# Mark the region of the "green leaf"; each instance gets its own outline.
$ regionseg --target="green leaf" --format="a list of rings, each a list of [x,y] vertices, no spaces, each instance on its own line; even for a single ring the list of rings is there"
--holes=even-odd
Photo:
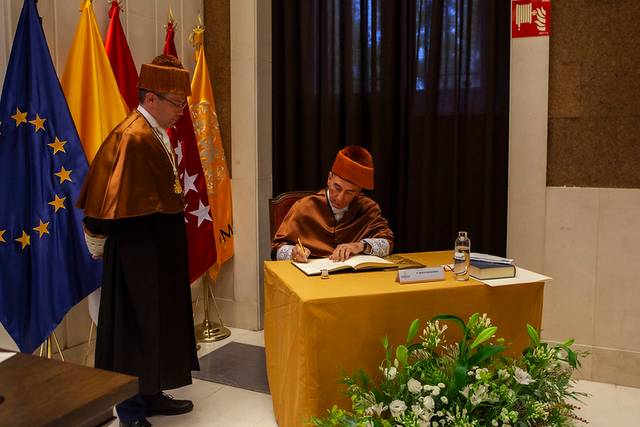
[[[472,349],[491,338],[494,335],[497,330],[497,326],[493,326],[485,328],[481,331],[473,342],[468,349]]]
[[[389,344],[388,341],[388,336],[385,335],[381,340],[382,345],[385,350],[387,349]]]
[[[483,361],[495,355],[504,351],[507,347],[496,345],[498,346],[488,346],[480,349],[469,359],[468,363],[471,365],[479,365]]]
[[[469,329],[473,328],[476,324],[479,318],[479,314],[480,313],[476,312],[469,317],[469,322],[468,320],[467,326]]]
[[[529,335],[531,341],[534,346],[539,346],[540,344],[540,336],[538,331],[534,327],[529,324],[526,325],[528,335]]]
[[[454,370],[453,381],[454,379],[454,388],[452,396],[457,395],[457,392],[463,388],[467,383],[468,378],[467,371],[467,366],[463,365],[457,365]]]
[[[573,345],[575,341],[574,339],[567,339],[562,345],[562,347],[569,347]]]
[[[383,338],[381,338],[382,345],[385,350],[386,360],[389,361],[390,361],[392,349],[389,346],[388,336],[385,335]]]
[[[406,341],[407,346],[408,345],[412,343],[417,333],[420,326],[420,321],[419,319],[415,319],[410,325]]]
[[[396,357],[400,363],[404,366],[408,365],[407,364],[408,356],[408,351],[407,347],[403,345],[399,345],[396,350]]]
[[[577,368],[578,364],[576,353],[572,350],[568,348],[566,349],[567,353],[567,356],[568,362],[573,368]]]

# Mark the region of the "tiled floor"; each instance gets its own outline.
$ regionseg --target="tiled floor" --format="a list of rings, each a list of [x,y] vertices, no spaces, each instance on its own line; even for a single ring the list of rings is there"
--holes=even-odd
[[[172,391],[173,397],[193,400],[195,408],[193,412],[185,415],[170,417],[154,416],[148,420],[155,426],[234,427],[273,427],[277,426],[274,418],[271,399],[268,395],[194,379],[193,385]],[[577,404],[582,407],[577,414],[581,417],[587,419],[590,427],[631,427],[639,425],[640,413],[640,389],[579,380],[577,389],[592,395],[582,403]],[[203,344],[199,352],[199,357],[233,341],[264,346],[264,333],[231,328],[232,336],[226,340],[211,344]],[[109,426],[117,427],[119,422],[115,421]]]

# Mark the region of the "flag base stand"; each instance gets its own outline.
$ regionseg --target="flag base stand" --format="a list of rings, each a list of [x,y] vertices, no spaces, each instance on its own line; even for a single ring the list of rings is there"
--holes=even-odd
[[[61,361],[65,362],[64,356],[56,335],[53,331],[52,334],[41,344],[39,352],[39,357],[45,357],[49,359],[53,359],[53,343],[55,342]]]
[[[200,324],[196,326],[196,338],[198,342],[209,343],[219,341],[228,337],[232,334],[229,329],[214,322],[211,322],[207,320],[207,321]]]
[[[211,289],[212,280],[206,272],[203,276],[202,286],[203,288],[203,301],[204,319],[202,323],[198,324],[195,328],[196,338],[198,342],[209,343],[223,340],[231,335],[231,331],[224,326],[215,298]],[[214,322],[209,319],[209,307],[208,300],[209,294],[211,296],[219,323]]]

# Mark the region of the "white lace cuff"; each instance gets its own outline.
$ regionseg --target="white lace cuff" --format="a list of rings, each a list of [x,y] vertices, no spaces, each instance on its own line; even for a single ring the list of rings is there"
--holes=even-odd
[[[294,247],[294,245],[290,245],[286,244],[284,245],[283,245],[277,250],[276,257],[277,260],[288,260],[292,259],[292,251]]]
[[[371,252],[366,255],[372,255],[382,257],[389,255],[389,247],[390,249],[389,241],[383,238],[366,238],[362,241],[366,243],[371,247]]]
[[[85,240],[89,253],[95,258],[99,258],[103,256],[104,251],[104,247],[107,237],[108,236],[93,236],[84,231]]]

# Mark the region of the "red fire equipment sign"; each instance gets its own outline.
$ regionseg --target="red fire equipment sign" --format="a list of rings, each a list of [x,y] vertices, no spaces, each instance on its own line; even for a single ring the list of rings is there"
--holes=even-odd
[[[551,12],[551,0],[512,0],[512,38],[525,37],[550,36]]]

